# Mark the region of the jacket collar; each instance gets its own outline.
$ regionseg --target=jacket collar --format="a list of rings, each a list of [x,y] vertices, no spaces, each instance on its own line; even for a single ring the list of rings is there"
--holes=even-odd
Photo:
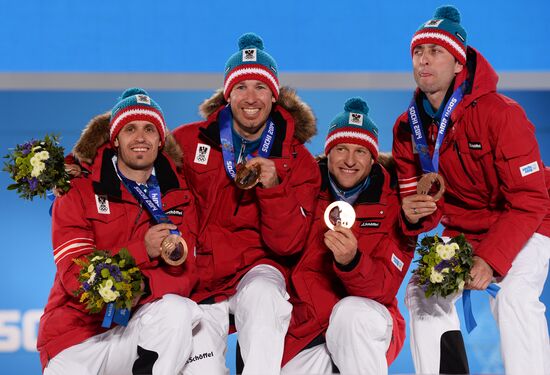
[[[272,108],[271,117],[275,125],[275,137],[270,156],[275,157],[281,157],[283,154],[283,144],[286,138],[288,124],[281,112],[281,108],[276,105]],[[208,117],[206,127],[199,127],[200,135],[203,140],[207,142],[211,145],[221,149],[220,131],[218,119],[219,112],[226,106],[221,106],[219,109]]]
[[[385,177],[381,167],[376,161],[372,167],[369,177],[370,177],[370,182],[368,186],[359,196],[354,205],[361,204],[375,204],[380,202],[384,185]],[[321,185],[321,194],[326,199],[332,200],[334,198],[330,192],[329,183],[330,185],[328,170],[328,158],[324,158],[318,161],[322,180]]]
[[[112,159],[115,154],[115,150],[110,147],[105,147],[99,150],[93,170],[92,176],[94,192],[99,195],[106,195],[118,198],[122,198],[122,191],[123,187],[115,169],[113,164]],[[154,163],[157,178],[162,195],[164,195],[170,190],[175,189],[180,187],[179,181],[177,176],[168,159],[163,153],[160,153]]]

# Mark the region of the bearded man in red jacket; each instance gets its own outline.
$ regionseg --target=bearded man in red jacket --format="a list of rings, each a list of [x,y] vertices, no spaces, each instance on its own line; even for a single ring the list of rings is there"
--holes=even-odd
[[[397,305],[396,294],[408,269],[414,250],[415,239],[404,236],[400,230],[398,217],[400,209],[395,180],[378,161],[378,129],[368,115],[368,105],[360,98],[351,98],[345,103],[344,112],[337,115],[331,123],[325,145],[326,158],[319,160],[319,168],[323,179],[313,224],[303,255],[291,274],[291,292],[294,308],[285,346],[282,374],[332,374],[331,359],[343,374],[384,374],[388,372],[388,366],[398,355],[405,337],[405,324]],[[339,214],[331,207],[345,203],[349,204]],[[333,215],[340,216],[334,225],[330,220]],[[346,216],[354,212],[356,218]]]
[[[277,63],[264,49],[262,38],[249,32],[239,38],[239,51],[232,55],[226,63],[224,87],[202,105],[201,110],[207,120],[181,126],[173,133],[184,154],[184,174],[197,201],[199,225],[196,254],[199,282],[191,298],[199,303],[204,313],[200,324],[194,333],[194,349],[185,372],[196,374],[226,374],[225,356],[230,314],[234,315],[244,366],[243,374],[279,374],[284,343],[292,308],[286,288],[289,265],[293,264],[304,245],[312,220],[312,214],[320,182],[320,176],[314,159],[303,144],[316,133],[314,116],[309,108],[291,90],[279,87]]]
[[[125,91],[111,112],[97,117],[89,124],[75,148],[74,156],[89,173],[87,177],[72,179],[70,191],[55,200],[52,215],[52,231],[53,255],[57,269],[53,286],[40,323],[37,346],[45,374],[175,374],[182,370],[192,349],[192,329],[199,321],[201,312],[195,302],[187,298],[196,283],[194,256],[190,253],[182,265],[169,265],[160,258],[162,241],[174,231],[179,231],[191,250],[195,245],[196,217],[193,199],[185,181],[177,171],[177,164],[181,165],[181,151],[167,130],[162,111],[155,101],[143,90],[134,88]],[[126,248],[144,277],[143,292],[135,301],[127,326],[119,325],[109,329],[101,327],[104,314],[90,314],[74,293],[80,286],[78,279],[80,268],[73,260],[85,258],[96,249],[117,253],[122,248]],[[149,212],[133,193],[131,186],[141,188],[163,212]],[[159,215],[168,220],[159,224],[153,219]]]
[[[449,5],[437,9],[432,19],[421,25],[412,38],[411,47],[414,76],[418,86],[408,111],[400,116],[394,126],[393,153],[397,166],[404,224],[408,233],[419,233],[434,228],[440,219],[445,228],[444,235],[451,237],[463,232],[474,248],[474,263],[466,289],[484,290],[494,279],[501,288],[495,299],[491,298],[491,307],[500,332],[502,357],[507,374],[550,374],[550,347],[544,306],[539,299],[546,280],[550,255],[549,172],[542,162],[533,126],[518,103],[496,92],[498,76],[481,53],[466,44],[466,33],[461,25],[459,10]],[[423,290],[411,283],[407,290],[406,302],[411,315],[411,350],[417,373],[465,373],[469,371],[459,323],[454,304],[460,293],[447,298],[425,298]],[[446,189],[442,199],[436,202],[432,196],[417,193],[417,186],[423,173],[438,173],[443,179]]]

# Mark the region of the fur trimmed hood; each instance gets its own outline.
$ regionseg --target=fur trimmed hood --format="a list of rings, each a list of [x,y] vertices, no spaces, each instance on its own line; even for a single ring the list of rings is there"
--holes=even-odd
[[[92,118],[83,130],[79,139],[76,143],[72,151],[75,158],[81,163],[91,165],[96,155],[98,149],[103,145],[110,142],[109,131],[109,125],[111,112],[109,111]],[[182,167],[182,152],[171,133],[168,133],[165,144],[162,150],[166,155],[172,159],[177,168]]]
[[[317,134],[316,119],[311,109],[307,104],[303,102],[294,89],[284,86],[280,88],[279,98],[275,103],[289,112],[294,119],[295,123],[294,137],[302,143],[310,140]],[[204,101],[199,108],[200,113],[205,119],[217,111],[222,106],[228,104],[223,95],[223,89],[218,89],[212,96]]]

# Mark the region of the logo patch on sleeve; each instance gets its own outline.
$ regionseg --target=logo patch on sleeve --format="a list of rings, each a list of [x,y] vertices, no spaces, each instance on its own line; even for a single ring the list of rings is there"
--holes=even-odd
[[[209,145],[198,143],[197,145],[196,152],[194,160],[195,163],[200,164],[206,165],[208,163],[209,155],[211,148]]]
[[[404,262],[399,259],[396,255],[392,253],[391,261],[396,267],[400,271],[402,271],[404,264]]]
[[[380,227],[381,223],[380,222],[372,221],[363,221],[360,225],[360,227],[369,227],[376,228]]]
[[[537,160],[528,164],[519,167],[520,169],[521,176],[524,177],[539,171],[539,169],[540,171]]]
[[[106,195],[99,195],[95,195],[97,210],[99,214],[110,214],[110,211],[109,202]]]

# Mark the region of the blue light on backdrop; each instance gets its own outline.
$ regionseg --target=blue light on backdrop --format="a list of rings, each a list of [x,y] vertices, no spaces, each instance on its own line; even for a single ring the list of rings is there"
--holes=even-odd
[[[170,128],[199,119],[197,107],[222,81],[222,71],[226,58],[236,50],[236,39],[244,31],[254,31],[262,35],[267,49],[276,59],[283,74],[289,72],[306,79],[296,86],[300,95],[313,109],[318,119],[319,135],[307,146],[313,154],[322,151],[327,124],[348,97],[359,95],[367,100],[373,118],[380,128],[380,150],[390,151],[392,123],[409,102],[413,86],[402,77],[409,76],[410,56],[408,49],[411,35],[422,22],[428,19],[439,2],[429,1],[419,3],[400,1],[377,3],[357,0],[340,3],[283,0],[276,3],[262,1],[250,7],[248,3],[212,1],[209,5],[171,0],[155,5],[142,0],[113,2],[101,0],[90,3],[56,0],[45,2],[33,0],[21,3],[2,2],[0,52],[0,117],[1,121],[0,156],[16,144],[49,133],[60,133],[65,148],[70,149],[88,120],[110,108],[124,87],[116,84],[142,85],[146,73],[166,74],[169,80],[182,73],[206,74],[214,83],[183,81],[180,88],[166,87],[153,80],[146,87],[163,108]],[[2,203],[2,268],[0,276],[0,367],[5,374],[39,374],[40,366],[35,347],[37,323],[50,289],[55,271],[50,240],[49,201],[24,202],[3,188],[9,184],[8,175],[2,172],[0,176],[0,199]],[[461,10],[470,43],[483,52],[501,74],[522,90],[505,90],[506,94],[520,102],[535,126],[544,161],[550,164],[550,122],[546,113],[550,100],[550,50],[547,38],[549,25],[533,16],[532,8],[539,14],[549,14],[550,3],[541,0],[524,2],[523,12],[513,1],[454,2]],[[498,348],[498,333],[489,310],[487,294],[474,293],[473,304],[479,327],[465,337],[472,373],[502,373],[502,362]],[[367,80],[357,87],[333,77],[322,89],[323,77],[341,73],[351,74],[351,81],[366,71],[381,83],[376,88]],[[389,373],[413,373],[410,351],[407,343]],[[532,81],[518,80],[514,73],[534,74]],[[550,302],[550,289],[548,281],[542,297],[547,306]],[[402,312],[407,318],[402,287],[398,296]],[[228,356],[229,365],[234,372],[233,345]],[[311,73],[320,73],[320,82],[311,83]],[[393,78],[400,82],[397,88],[391,84]],[[98,77],[99,85],[90,85]]]

